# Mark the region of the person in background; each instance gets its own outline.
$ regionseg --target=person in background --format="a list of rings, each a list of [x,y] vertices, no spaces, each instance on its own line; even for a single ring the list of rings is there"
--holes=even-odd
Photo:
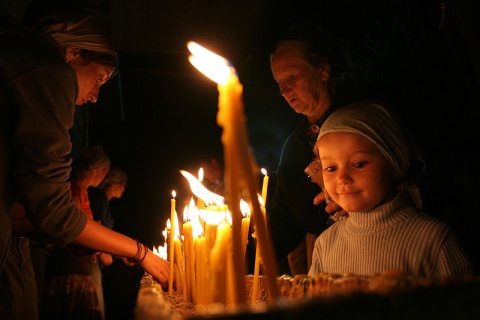
[[[271,233],[280,273],[294,275],[307,273],[311,262],[311,254],[316,237],[328,227],[329,214],[341,209],[333,202],[326,206],[322,190],[305,175],[304,170],[314,158],[313,147],[320,127],[328,115],[339,106],[347,104],[352,98],[347,95],[341,85],[347,64],[345,59],[346,47],[342,41],[329,36],[319,28],[309,25],[303,25],[290,28],[278,38],[270,57],[270,61],[273,78],[277,82],[282,95],[295,112],[303,115],[302,121],[290,135],[284,144],[279,164],[274,177],[272,172],[272,181],[277,181],[268,188],[273,188],[267,208],[268,226]]]
[[[120,199],[123,195],[126,189],[128,176],[125,171],[112,165],[105,178],[98,187],[91,187],[88,191],[90,203],[94,218],[94,220],[111,229],[113,229],[114,221],[111,215],[110,202],[113,198]]]
[[[38,314],[34,275],[30,257],[28,237],[36,237],[41,241],[54,243],[58,246],[73,245],[128,258],[143,268],[165,287],[168,283],[169,264],[136,240],[111,230],[90,219],[72,200],[69,181],[72,147],[68,130],[73,124],[75,106],[97,101],[100,87],[112,78],[117,70],[118,60],[115,51],[98,29],[91,16],[84,13],[58,12],[50,14],[39,21],[37,31],[22,25],[0,7],[0,14],[0,97],[0,314],[2,318],[38,319]]]
[[[224,192],[223,166],[221,162],[215,158],[212,158],[208,161],[202,161],[200,166],[204,169],[204,174],[202,184],[209,190],[219,195],[224,195],[225,191]]]
[[[110,201],[115,198],[120,199],[124,193],[127,183],[127,173],[118,167],[111,167],[105,178],[98,187],[90,187],[88,190],[88,194],[90,202],[90,206],[93,213],[93,218],[94,220],[111,229],[113,228],[114,220],[112,219],[110,207]],[[99,253],[96,257],[96,261],[93,261],[92,268],[92,274],[99,303],[102,314],[102,318],[105,319],[105,311],[104,292],[102,282],[102,268],[110,266],[113,262],[113,256],[107,253]],[[132,266],[132,264],[125,259],[123,259],[125,264]]]
[[[92,266],[98,255],[84,250],[78,250],[73,246],[54,247],[49,259],[45,276],[43,310],[40,318],[49,319],[72,319],[76,317],[83,319],[101,319],[101,310],[92,275]],[[74,160],[71,184],[71,196],[79,208],[86,213],[89,219],[95,219],[89,203],[88,187],[97,187],[104,179],[110,168],[111,161],[102,146],[92,146],[84,148],[78,158]]]
[[[380,100],[365,100],[337,109],[322,125],[315,148],[320,163],[325,192],[349,214],[348,218],[342,218],[321,234],[316,241],[309,275],[314,276],[322,272],[366,276],[376,275],[390,270],[400,270],[408,275],[426,277],[466,277],[474,274],[473,267],[455,233],[446,223],[421,212],[422,202],[418,184],[424,179],[425,165],[415,142],[405,126],[394,110]]]

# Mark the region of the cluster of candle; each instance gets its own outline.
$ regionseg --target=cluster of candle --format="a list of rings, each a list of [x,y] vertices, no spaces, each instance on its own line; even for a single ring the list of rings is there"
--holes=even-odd
[[[212,193],[202,186],[201,182],[185,171],[180,171],[189,180],[192,191],[197,197],[197,201],[192,197],[189,204],[185,206],[183,213],[183,223],[179,224],[176,208],[175,193],[172,191],[171,208],[171,217],[168,221],[164,231],[165,243],[163,247],[154,248],[155,252],[170,262],[171,279],[175,278],[175,292],[183,295],[185,301],[205,306],[214,303],[221,303],[227,305],[234,305],[236,292],[235,279],[235,273],[244,270],[240,268],[235,268],[234,257],[234,251],[232,245],[232,221],[228,206],[223,203],[223,197]],[[241,200],[240,205],[242,213],[241,233],[242,253],[241,261],[245,262],[245,255],[250,227],[250,208],[247,202]],[[262,204],[266,196],[266,190],[268,183],[268,177],[264,171],[264,181],[262,191]],[[174,293],[173,281],[169,281],[168,294]],[[260,257],[257,252],[258,261],[256,265],[260,263]],[[258,273],[256,273],[258,287]],[[212,203],[213,198],[216,202]]]
[[[262,193],[263,197],[258,197],[254,174],[255,165],[251,154],[246,131],[246,118],[243,112],[243,103],[242,99],[243,89],[235,70],[225,58],[217,55],[194,42],[190,42],[186,45],[192,54],[189,58],[190,62],[200,71],[218,84],[219,96],[217,122],[223,129],[221,138],[224,148],[225,174],[225,193],[227,197],[228,209],[220,202],[198,195],[193,188],[202,187],[197,183],[191,184],[192,192],[207,205],[205,209],[196,209],[212,212],[221,212],[225,215],[215,225],[203,216],[203,236],[192,237],[192,247],[189,243],[189,235],[183,237],[183,251],[172,249],[175,245],[174,222],[175,218],[174,197],[172,201],[172,217],[169,241],[169,258],[172,270],[176,261],[178,280],[185,297],[192,300],[198,304],[220,303],[237,305],[246,302],[245,267],[244,263],[246,240],[242,238],[248,235],[246,217],[242,215],[241,195],[248,196],[248,206],[252,212],[252,216],[255,221],[255,236],[257,240],[257,254],[256,264],[264,266],[270,303],[274,303],[279,296],[279,289],[276,281],[277,269],[267,229],[264,206],[259,202],[266,203],[266,188]],[[219,210],[211,210],[208,204],[215,204]],[[175,260],[175,252],[183,257]],[[184,234],[189,228],[185,228],[186,221],[182,229]],[[257,278],[253,285],[258,285],[258,273],[256,273]],[[169,293],[173,290],[170,284]],[[188,208],[189,215],[192,209]]]

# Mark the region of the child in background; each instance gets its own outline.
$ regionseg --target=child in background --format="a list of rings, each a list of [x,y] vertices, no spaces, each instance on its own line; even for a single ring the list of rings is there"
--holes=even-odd
[[[42,306],[42,319],[102,319],[101,307],[95,289],[95,285],[92,275],[92,265],[97,256],[88,250],[74,246],[62,246],[54,248],[49,259],[45,277],[45,290]],[[110,169],[111,161],[104,149],[100,146],[89,146],[84,149],[72,165],[71,188],[71,196],[78,206],[93,221],[93,213],[91,209],[88,193],[88,187],[97,187],[104,179]]]
[[[401,270],[408,275],[428,277],[461,277],[473,274],[473,268],[460,243],[453,231],[448,225],[421,212],[421,199],[418,187],[418,168],[423,168],[423,162],[416,146],[405,127],[391,109],[380,101],[367,100],[340,108],[331,115],[322,126],[315,147],[322,169],[324,187],[330,198],[348,212],[349,217],[341,219],[320,235],[316,241],[309,275],[313,276],[322,272],[343,274],[368,275],[380,274],[388,270]]]
[[[127,173],[118,167],[110,167],[108,173],[98,187],[90,187],[88,190],[88,194],[90,205],[93,215],[93,219],[110,229],[113,229],[114,222],[112,218],[110,207],[110,201],[115,198],[120,199],[125,191],[127,183]],[[98,253],[92,264],[92,275],[102,314],[102,319],[105,319],[105,305],[102,275],[103,268],[111,266],[113,263],[113,256],[107,253]],[[127,259],[122,258],[123,262],[129,266],[134,266]]]

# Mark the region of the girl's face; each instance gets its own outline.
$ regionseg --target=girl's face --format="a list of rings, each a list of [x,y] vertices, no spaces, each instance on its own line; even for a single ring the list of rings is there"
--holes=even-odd
[[[308,62],[304,60],[299,51],[294,46],[287,46],[279,49],[271,58],[271,68],[274,80],[278,83],[282,95],[293,109],[295,112],[303,114],[310,118],[320,116],[325,112],[329,105],[323,102],[331,100],[327,84],[329,77],[329,66],[314,68]]]
[[[124,192],[126,187],[126,183],[119,183],[111,185],[112,190],[113,198],[121,198]]]
[[[393,177],[393,168],[375,145],[361,134],[341,132],[325,134],[317,141],[317,145],[321,160],[325,188],[334,201],[348,212],[366,211],[393,199],[396,194],[396,189]]]

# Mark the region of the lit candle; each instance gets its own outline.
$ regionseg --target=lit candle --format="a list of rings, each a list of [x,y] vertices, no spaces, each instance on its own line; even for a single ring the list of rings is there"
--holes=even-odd
[[[209,294],[209,303],[220,303],[227,304],[228,296],[227,284],[234,281],[227,278],[229,274],[233,275],[233,271],[229,270],[229,266],[228,259],[231,259],[231,226],[225,221],[218,225],[216,241],[210,253],[210,273],[209,286],[212,290],[208,290]]]
[[[258,238],[257,240],[256,251],[254,269],[254,273],[253,288],[252,292],[251,303],[256,303],[258,297],[259,283],[260,268],[263,263],[263,260],[261,252],[261,248],[259,244],[258,243]],[[265,224],[266,226],[266,215],[265,204],[263,203],[261,208],[262,212],[262,216]]]
[[[246,303],[245,282],[245,267],[243,263],[243,259],[241,231],[241,214],[239,206],[240,202],[240,177],[239,173],[242,169],[236,156],[235,144],[238,139],[239,126],[243,125],[243,117],[241,112],[243,88],[238,79],[225,59],[217,55],[210,52],[194,43],[190,42],[189,47],[190,51],[195,54],[189,58],[193,65],[213,79],[218,83],[219,97],[219,111],[217,115],[217,123],[224,128],[222,135],[222,141],[224,146],[225,170],[225,192],[229,198],[230,208],[232,216],[233,252],[234,264],[236,269],[235,272],[234,290],[236,294],[235,299],[236,303]]]
[[[188,301],[187,294],[185,275],[185,265],[183,257],[181,244],[179,239],[177,237],[174,241],[175,251],[175,257],[177,269],[178,271],[176,279],[177,279],[177,292],[182,292],[185,301]]]
[[[206,250],[210,251],[213,247],[217,234],[217,228],[218,224],[226,218],[227,207],[225,206],[221,208],[219,207],[214,207],[210,206],[203,210],[199,210],[199,215],[205,223],[204,225],[205,229],[206,246]]]
[[[266,207],[267,199],[267,193],[268,189],[269,177],[267,174],[267,173],[266,169],[262,168],[261,171],[264,175],[262,189],[262,198],[264,203],[264,207]]]
[[[183,232],[184,238],[183,242],[184,246],[183,246],[185,257],[185,274],[186,280],[187,298],[186,302],[195,302],[196,291],[194,269],[194,257],[193,240],[193,236],[192,225],[188,219],[183,225]],[[185,209],[184,216],[187,215],[187,220],[189,208],[187,206]]]
[[[243,112],[243,104],[242,100],[243,90],[233,67],[230,66],[227,60],[209,51],[193,42],[188,42],[188,49],[194,54],[189,59],[194,66],[213,80],[218,83],[219,98],[218,106],[217,123],[223,127],[222,140],[224,147],[226,193],[229,205],[231,204],[232,220],[233,249],[235,262],[236,303],[242,303],[246,302],[244,265],[242,260],[241,227],[241,214],[239,209],[240,193],[244,187],[250,196],[256,227],[258,242],[262,248],[270,300],[273,304],[279,296],[279,289],[277,283],[277,269],[273,254],[269,236],[257,196],[258,185],[254,176],[252,160],[254,158],[250,156],[246,130],[246,118]]]
[[[203,184],[190,173],[184,170],[180,170],[180,172],[188,181],[190,185],[191,190],[193,194],[200,198],[206,203],[210,205],[222,206],[225,202],[223,197],[219,195],[214,193],[206,188]]]
[[[175,201],[176,192],[172,190],[171,208],[171,212],[170,225],[171,223],[169,242],[169,260],[170,258],[169,264],[170,268],[169,273],[169,277],[168,294],[172,295],[173,291],[174,263],[174,239],[175,227],[174,225],[175,215],[176,199]]]
[[[259,282],[260,265],[261,261],[260,247],[259,246],[257,242],[255,259],[254,272],[253,288],[252,290],[251,303],[254,304],[256,303],[258,298]]]
[[[198,209],[202,209],[206,207],[205,206],[204,200],[197,196],[197,207]],[[199,169],[198,176],[198,180],[202,183],[203,183],[204,171],[202,167]]]
[[[208,274],[206,265],[205,242],[205,237],[198,237],[194,239],[195,261],[195,268],[196,290],[196,299],[197,297],[196,306],[200,305],[204,306],[207,302],[206,297],[206,284],[208,280]]]
[[[248,238],[250,226],[250,212],[248,204],[244,201],[242,199],[240,206],[242,213],[243,216],[242,221],[241,231],[242,237],[242,247],[244,255],[243,256],[244,265],[246,265],[245,254],[248,241]]]
[[[244,264],[246,263],[245,259],[245,255],[246,249],[248,242],[248,238],[250,223],[250,219],[249,217],[245,217],[243,218],[242,219],[242,225],[241,229],[242,233],[242,242],[243,256]]]

